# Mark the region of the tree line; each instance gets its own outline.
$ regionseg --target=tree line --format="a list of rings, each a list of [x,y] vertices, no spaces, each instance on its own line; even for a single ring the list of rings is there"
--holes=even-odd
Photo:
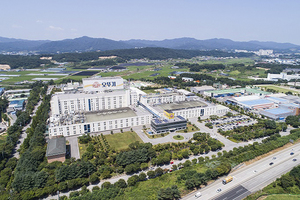
[[[23,68],[27,68],[25,69],[34,68],[40,68],[40,65],[43,64],[50,64],[52,63],[48,60],[42,60],[41,61],[40,56],[29,56],[11,55],[0,55],[0,64],[7,64],[12,68],[10,69]]]

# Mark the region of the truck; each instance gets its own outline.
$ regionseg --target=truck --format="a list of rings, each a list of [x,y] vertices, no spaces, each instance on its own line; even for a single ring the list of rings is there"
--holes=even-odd
[[[224,180],[222,180],[223,185],[224,184],[226,184],[232,181],[233,179],[233,177],[231,176],[226,177]]]

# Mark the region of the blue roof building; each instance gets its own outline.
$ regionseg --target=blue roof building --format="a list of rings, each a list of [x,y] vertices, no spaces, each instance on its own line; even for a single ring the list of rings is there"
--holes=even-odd
[[[286,118],[288,116],[295,115],[295,110],[288,109],[286,108],[281,107],[277,108],[271,109],[260,111],[260,114],[272,119],[275,120]]]

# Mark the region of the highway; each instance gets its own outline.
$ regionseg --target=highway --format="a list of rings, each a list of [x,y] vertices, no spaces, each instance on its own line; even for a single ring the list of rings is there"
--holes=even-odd
[[[266,186],[271,183],[282,175],[290,171],[294,167],[300,164],[300,144],[295,144],[293,146],[271,155],[256,162],[245,167],[239,169],[229,175],[233,177],[233,181],[230,182],[225,185],[222,184],[222,181],[225,177],[220,178],[213,183],[209,185],[182,198],[186,200],[188,199],[209,200],[207,199],[216,200],[239,200],[244,198],[252,193],[260,190]],[[201,192],[202,196],[198,198],[194,197],[197,192]],[[289,154],[294,151],[294,156]],[[216,192],[220,188],[222,192]],[[271,161],[275,164],[270,165]],[[297,161],[293,161],[293,159],[297,159]]]

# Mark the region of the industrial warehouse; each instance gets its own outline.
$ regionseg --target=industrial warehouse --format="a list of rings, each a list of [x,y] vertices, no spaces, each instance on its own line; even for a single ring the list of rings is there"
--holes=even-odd
[[[226,103],[236,105],[243,108],[243,109],[257,113],[267,117],[274,120],[284,120],[287,116],[294,115],[299,115],[299,111],[300,105],[299,97],[290,96],[283,94],[272,94],[268,95],[258,96],[254,95],[238,97],[233,97],[229,98],[225,101]]]
[[[147,94],[137,88],[130,87],[130,83],[120,77],[97,77],[83,79],[82,85],[77,83],[70,83],[59,92],[52,95],[51,104],[51,116],[49,120],[49,138],[62,135],[65,136],[80,135],[87,133],[94,133],[143,125],[151,125],[153,133],[158,133],[179,130],[185,128],[188,118],[195,118],[200,116],[219,115],[225,115],[229,110],[227,107],[206,102],[202,99],[194,94],[186,90],[169,88],[159,89],[158,93],[152,94]]]

